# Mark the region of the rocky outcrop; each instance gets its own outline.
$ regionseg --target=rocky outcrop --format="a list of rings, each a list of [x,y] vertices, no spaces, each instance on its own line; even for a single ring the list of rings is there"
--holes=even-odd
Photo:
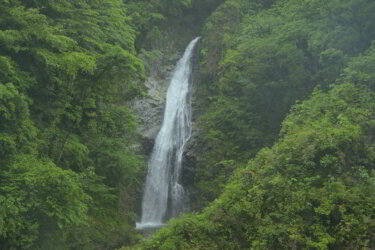
[[[165,101],[165,94],[167,86],[167,80],[157,80],[153,75],[146,80],[145,85],[147,89],[147,96],[140,99],[134,100],[131,104],[132,109],[134,110],[137,115],[138,119],[138,124],[137,128],[140,135],[142,144],[141,146],[143,151],[145,155],[149,155],[151,151],[153,146],[153,142],[160,128],[163,114],[163,110]]]
[[[179,57],[179,55],[171,45],[170,48],[162,50],[160,58],[151,60],[145,59],[145,64],[150,65],[149,76],[144,83],[146,94],[144,97],[133,100],[129,105],[138,117],[138,124],[137,129],[141,139],[140,151],[147,156],[151,153],[153,147],[154,141],[161,126],[167,89],[175,66],[175,64]]]
[[[139,149],[139,152],[145,156],[146,161],[149,157],[153,148],[155,139],[160,129],[163,118],[164,109],[166,98],[166,94],[176,63],[181,55],[175,52],[164,52],[163,57],[150,71],[150,75],[144,83],[146,90],[146,96],[133,101],[129,104],[138,117],[138,124],[137,129],[140,136],[140,143],[136,145]],[[191,138],[189,140],[183,156],[182,178],[181,183],[186,189],[190,200],[194,201],[194,197],[198,195],[196,189],[193,184],[197,169],[197,163],[200,153],[198,143],[200,135],[199,129],[199,125],[197,121],[200,113],[198,102],[195,97],[197,89],[197,84],[199,84],[199,60],[198,56],[199,47],[198,47],[193,58],[193,65],[192,108],[193,121]],[[191,209],[196,211],[197,207],[193,204],[190,205]],[[145,174],[147,173],[147,168],[145,165]],[[142,189],[138,191],[142,194]]]
[[[152,66],[149,72],[149,76],[143,84],[144,84],[146,95],[141,98],[138,98],[127,104],[135,114],[137,118],[137,130],[139,135],[139,139],[135,141],[133,146],[138,153],[144,157],[144,170],[139,178],[145,180],[147,172],[147,165],[148,159],[152,151],[156,137],[161,126],[166,97],[166,94],[171,76],[173,72],[175,64],[178,59],[178,55],[175,51],[172,53],[163,53],[162,56],[157,63],[148,61],[144,62],[152,65]],[[136,210],[139,217],[135,221],[139,221],[141,214],[141,205],[143,193],[143,185],[141,185],[136,189],[137,197],[137,206]]]
[[[199,54],[200,44],[197,45],[196,51],[193,58],[192,91],[192,133],[190,138],[186,146],[185,150],[183,154],[182,178],[181,182],[188,194],[190,203],[190,210],[195,211],[200,209],[199,205],[194,203],[199,195],[199,190],[195,187],[196,181],[196,177],[201,156],[203,152],[199,145],[200,140],[202,133],[199,123],[199,118],[202,114],[202,110],[205,110],[199,104],[197,92],[199,89],[199,85],[201,80],[200,77],[199,65],[200,61]]]

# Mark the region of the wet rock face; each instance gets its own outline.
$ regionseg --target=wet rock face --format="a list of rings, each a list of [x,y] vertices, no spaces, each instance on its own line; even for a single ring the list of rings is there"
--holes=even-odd
[[[186,146],[186,148],[183,154],[182,170],[181,175],[181,182],[185,189],[188,195],[188,198],[190,202],[189,207],[191,211],[197,211],[200,209],[199,204],[195,204],[197,199],[199,196],[199,190],[196,186],[197,176],[198,167],[200,162],[202,153],[199,144],[200,131],[197,122],[193,122],[192,128],[192,134]]]
[[[132,101],[129,105],[138,117],[138,124],[137,129],[140,136],[140,145],[138,145],[141,153],[147,157],[151,154],[155,139],[160,129],[163,118],[166,94],[172,73],[173,73],[176,55],[168,55],[167,51],[160,60],[156,67],[151,70],[150,75],[144,83],[146,90],[146,96]]]
[[[181,175],[182,175],[181,181],[182,185],[188,189],[194,182],[195,173],[196,171],[197,155],[194,151],[196,148],[194,144],[196,138],[192,137],[191,137],[185,150],[183,154],[183,164],[182,171]]]
[[[129,105],[136,115],[138,121],[137,130],[140,137],[133,145],[137,152],[144,156],[144,170],[140,178],[145,180],[147,173],[147,162],[150,155],[151,155],[157,134],[160,129],[163,117],[163,113],[165,104],[165,97],[168,86],[169,80],[168,76],[163,79],[161,73],[156,72],[146,80],[144,84],[147,89],[146,96],[132,101]],[[141,205],[144,188],[141,184],[137,190],[138,204],[136,211],[139,218],[136,220],[139,221],[141,214]],[[169,74],[165,72],[169,69],[165,67],[163,74]],[[152,232],[146,232],[146,234],[151,233]],[[172,72],[173,69],[167,72]]]
[[[145,165],[152,152],[156,137],[160,129],[163,118],[166,94],[176,62],[179,56],[176,52],[169,54],[165,53],[162,62],[157,65],[157,69],[152,70],[151,77],[150,75],[144,84],[147,90],[146,96],[133,101],[129,105],[134,111],[138,118],[138,124],[137,129],[140,136],[139,144],[135,145],[139,150],[139,152],[145,156]],[[199,71],[198,67],[199,63],[198,52],[197,48],[193,58],[192,113],[192,134],[187,144],[183,157],[183,163],[181,177],[181,183],[187,191],[190,200],[196,200],[190,198],[198,196],[198,191],[194,184],[197,168],[197,163],[200,157],[201,151],[198,144],[200,135],[199,125],[197,121],[200,114],[198,101],[196,98],[197,85],[199,84]],[[196,206],[190,203],[192,210],[196,210]],[[145,166],[145,176],[147,173],[147,166]]]
[[[200,84],[202,84],[204,80],[202,79],[200,71],[199,44],[198,44],[193,63],[193,70],[192,101],[192,133],[185,150],[183,154],[182,178],[181,182],[188,194],[190,203],[190,211],[198,211],[203,208],[202,203],[200,200],[201,194],[201,190],[198,185],[200,170],[205,167],[204,162],[204,154],[205,154],[202,141],[204,131],[203,130],[200,121],[200,117],[206,113],[203,97],[199,92],[201,88]]]
[[[163,110],[165,101],[166,84],[166,80],[157,80],[153,77],[149,77],[145,83],[146,88],[147,86],[148,96],[144,97],[145,98],[135,100],[131,105],[133,110],[135,111],[138,117],[138,121],[139,125],[137,128],[140,135],[147,140],[154,140],[160,128],[163,114]]]

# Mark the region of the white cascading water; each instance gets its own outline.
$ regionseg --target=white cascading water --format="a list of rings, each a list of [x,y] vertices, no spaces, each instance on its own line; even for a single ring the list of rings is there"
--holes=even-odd
[[[187,47],[182,58],[178,62],[169,86],[166,99],[166,104],[162,126],[156,138],[155,144],[148,165],[148,171],[142,205],[142,215],[141,222],[136,224],[138,229],[162,226],[167,216],[174,217],[183,211],[186,198],[184,189],[180,183],[179,184],[182,162],[182,156],[185,145],[191,134],[191,107],[190,80],[192,69],[191,60],[195,46],[200,37],[196,37]]]

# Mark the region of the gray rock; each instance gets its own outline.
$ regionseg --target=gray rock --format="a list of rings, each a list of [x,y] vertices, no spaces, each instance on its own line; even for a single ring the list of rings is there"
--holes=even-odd
[[[146,96],[136,99],[129,103],[130,108],[134,111],[137,116],[138,122],[137,131],[141,138],[141,145],[137,145],[142,153],[147,156],[151,153],[155,139],[160,128],[163,118],[163,114],[167,89],[178,57],[175,52],[169,54],[166,51],[157,66],[158,67],[153,68],[149,76],[144,83],[147,90]]]

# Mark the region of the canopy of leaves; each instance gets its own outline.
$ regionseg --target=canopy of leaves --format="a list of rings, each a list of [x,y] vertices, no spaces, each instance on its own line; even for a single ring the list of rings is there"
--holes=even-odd
[[[136,137],[134,115],[123,103],[142,94],[142,86],[140,82],[144,77],[143,64],[136,54],[135,47],[136,32],[125,5],[122,0],[80,1],[9,0],[0,2],[0,201],[1,205],[0,220],[0,244],[2,249],[101,249],[120,244],[127,244],[135,239],[131,224],[135,218],[133,212],[137,205],[135,195],[142,168],[142,161],[130,147]]]
[[[259,152],[255,158],[248,163],[246,168],[237,171],[219,199],[198,215],[190,215],[171,223],[169,227],[164,229],[153,238],[142,245],[142,249],[327,249],[370,249],[374,247],[375,222],[374,215],[375,196],[373,192],[375,181],[375,142],[373,136],[375,129],[374,94],[364,87],[357,87],[352,84],[343,84],[333,87],[327,94],[317,89],[310,99],[294,106],[291,112],[283,123],[280,141],[271,148],[265,148]]]
[[[342,75],[346,75],[346,80],[353,83],[361,82],[372,88],[372,67],[373,49],[367,50],[375,38],[375,34],[372,28],[375,23],[374,16],[375,6],[373,1],[363,0],[328,1],[296,1],[292,0],[258,1],[228,0],[222,5],[208,18],[203,31],[201,50],[200,82],[198,88],[196,100],[200,115],[198,125],[202,130],[202,136],[197,139],[200,150],[199,159],[194,183],[190,188],[201,195],[196,198],[201,207],[217,197],[221,190],[217,185],[215,178],[226,179],[234,169],[230,167],[217,168],[221,161],[233,161],[243,164],[264,146],[271,146],[277,138],[280,131],[280,126],[290,108],[297,100],[301,100],[309,96],[318,84],[324,91]]]

